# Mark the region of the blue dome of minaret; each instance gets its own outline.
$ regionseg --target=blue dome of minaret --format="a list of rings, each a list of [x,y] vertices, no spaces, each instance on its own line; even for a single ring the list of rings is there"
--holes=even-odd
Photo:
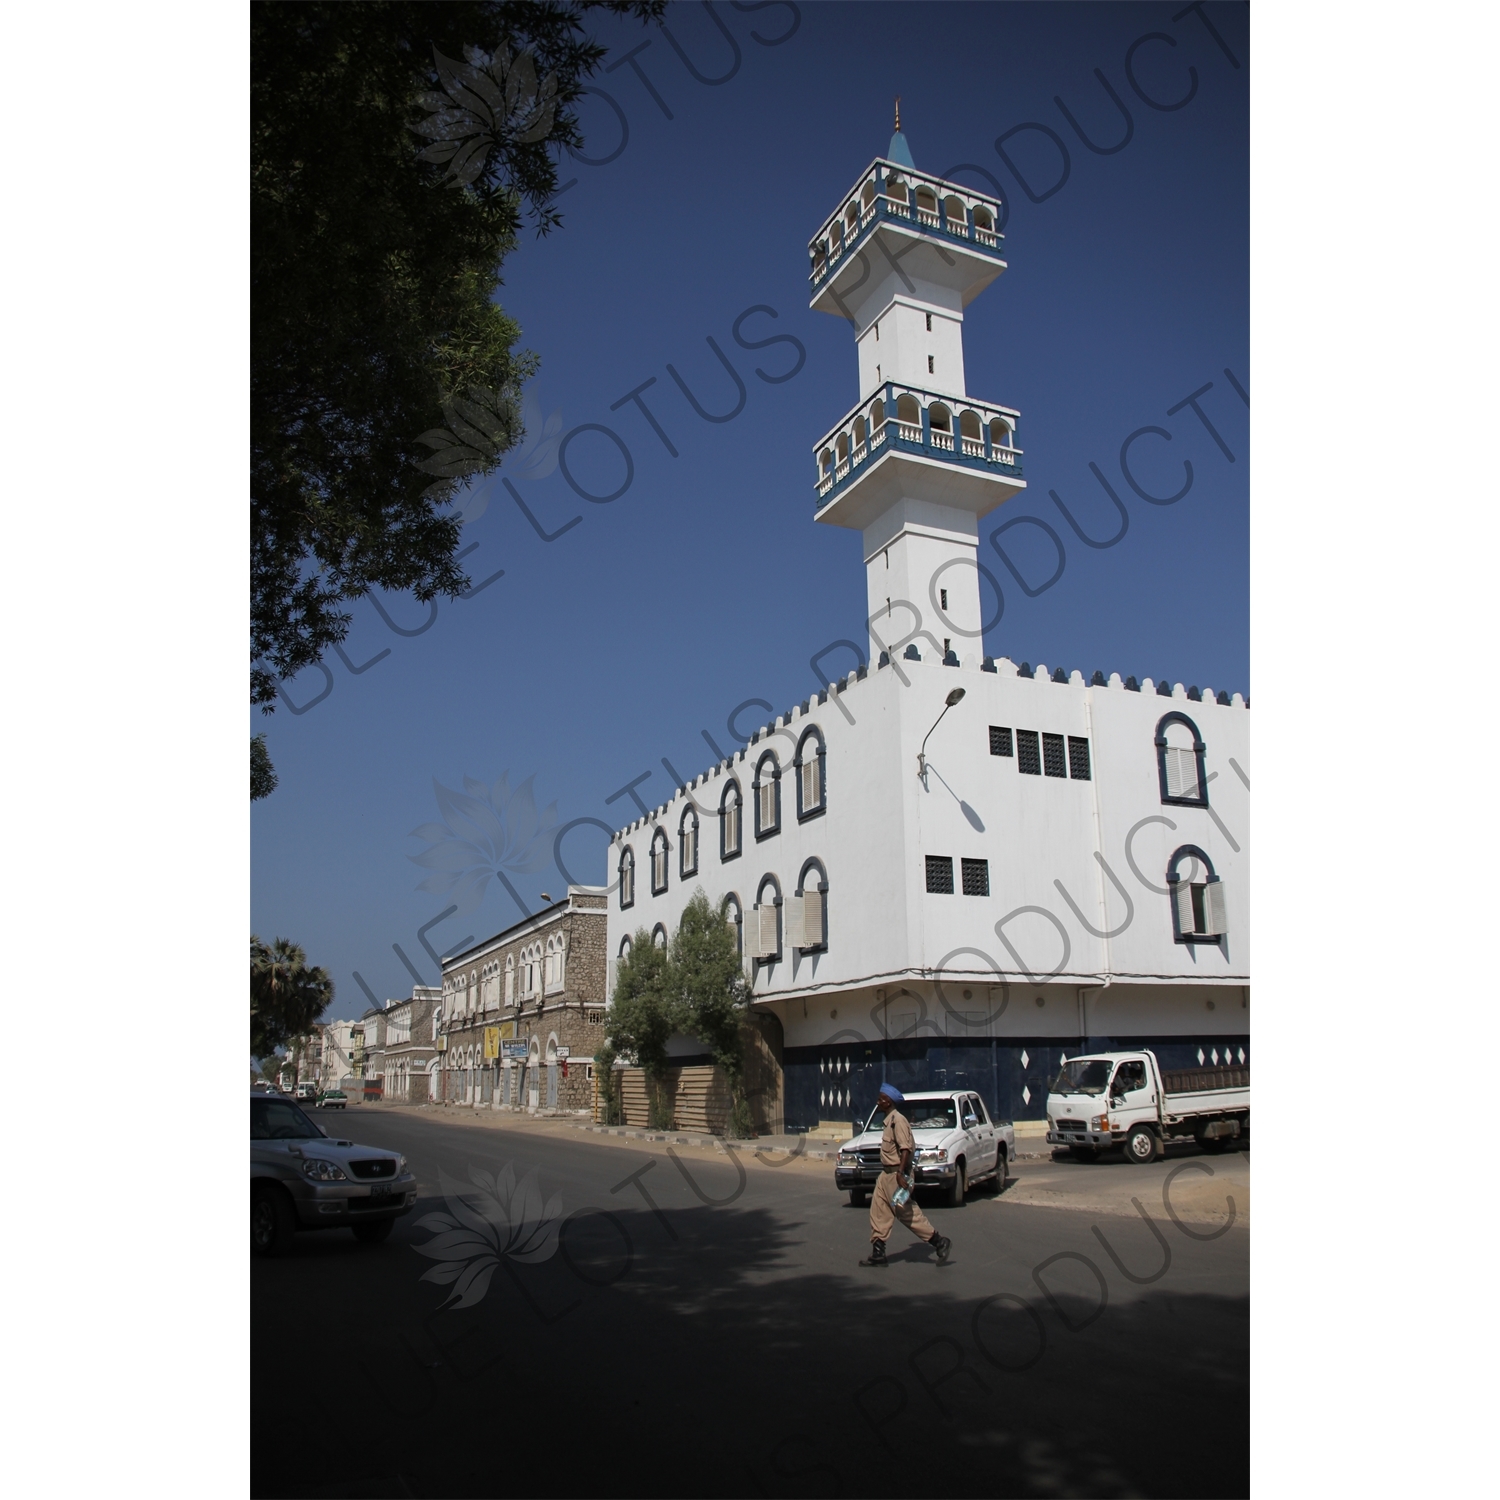
[[[915,165],[907,140],[901,131],[898,95],[895,108],[895,131],[891,139],[886,158],[915,171]]]

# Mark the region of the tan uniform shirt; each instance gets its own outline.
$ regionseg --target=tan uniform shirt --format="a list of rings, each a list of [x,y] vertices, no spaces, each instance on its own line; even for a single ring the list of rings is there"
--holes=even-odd
[[[881,1140],[881,1164],[883,1168],[899,1168],[903,1151],[915,1151],[914,1137],[908,1122],[898,1109],[892,1109],[886,1117]]]

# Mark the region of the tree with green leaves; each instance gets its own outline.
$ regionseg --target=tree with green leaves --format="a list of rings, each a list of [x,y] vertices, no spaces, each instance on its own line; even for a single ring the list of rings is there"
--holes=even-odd
[[[639,929],[632,939],[629,951],[617,964],[615,988],[607,1016],[607,1040],[616,1052],[631,1056],[646,1076],[651,1129],[667,1129],[672,1125],[672,1107],[667,1088],[668,1066],[667,1044],[672,1036],[682,1030],[683,1015],[673,978],[669,953],[655,943],[646,929]]]
[[[458,596],[470,585],[457,560],[461,521],[451,505],[459,485],[493,470],[521,438],[520,392],[538,361],[518,346],[522,330],[494,303],[502,265],[527,217],[542,235],[562,222],[555,204],[558,151],[584,144],[574,107],[606,53],[583,29],[591,9],[659,20],[665,0],[578,0],[567,3],[519,3],[308,0],[297,4],[258,4],[251,8],[251,702],[272,711],[279,681],[316,662],[348,633],[347,604],[372,589],[411,590],[419,601]]]
[[[308,966],[304,949],[284,938],[278,938],[270,945],[251,935],[250,1002],[250,1055],[259,1058],[270,1058],[276,1049],[303,1042],[334,997],[334,985],[324,968]]]
[[[740,1138],[754,1136],[753,1120],[745,1090],[745,1067],[742,1030],[749,1009],[749,991],[733,931],[723,912],[714,908],[700,885],[684,908],[670,948],[669,977],[683,1031],[706,1044],[729,1084],[731,1099],[729,1135]]]

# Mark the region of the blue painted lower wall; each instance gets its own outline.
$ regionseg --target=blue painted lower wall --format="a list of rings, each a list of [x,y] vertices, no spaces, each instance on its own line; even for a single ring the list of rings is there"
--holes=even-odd
[[[1047,1089],[1064,1058],[1099,1051],[1150,1048],[1165,1071],[1188,1067],[1221,1061],[1249,1062],[1249,1035],[1202,1039],[1146,1036],[1041,1038],[1024,1040],[925,1038],[786,1048],[783,1057],[786,1130],[798,1132],[814,1128],[819,1122],[864,1119],[873,1107],[880,1084],[888,1079],[903,1091],[965,1087],[979,1093],[996,1120],[1044,1120]]]

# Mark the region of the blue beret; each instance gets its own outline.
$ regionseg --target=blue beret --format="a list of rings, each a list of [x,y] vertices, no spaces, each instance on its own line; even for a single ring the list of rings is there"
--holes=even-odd
[[[893,1102],[898,1104],[904,1102],[904,1095],[892,1084],[888,1082],[881,1085],[879,1092],[889,1097]]]

